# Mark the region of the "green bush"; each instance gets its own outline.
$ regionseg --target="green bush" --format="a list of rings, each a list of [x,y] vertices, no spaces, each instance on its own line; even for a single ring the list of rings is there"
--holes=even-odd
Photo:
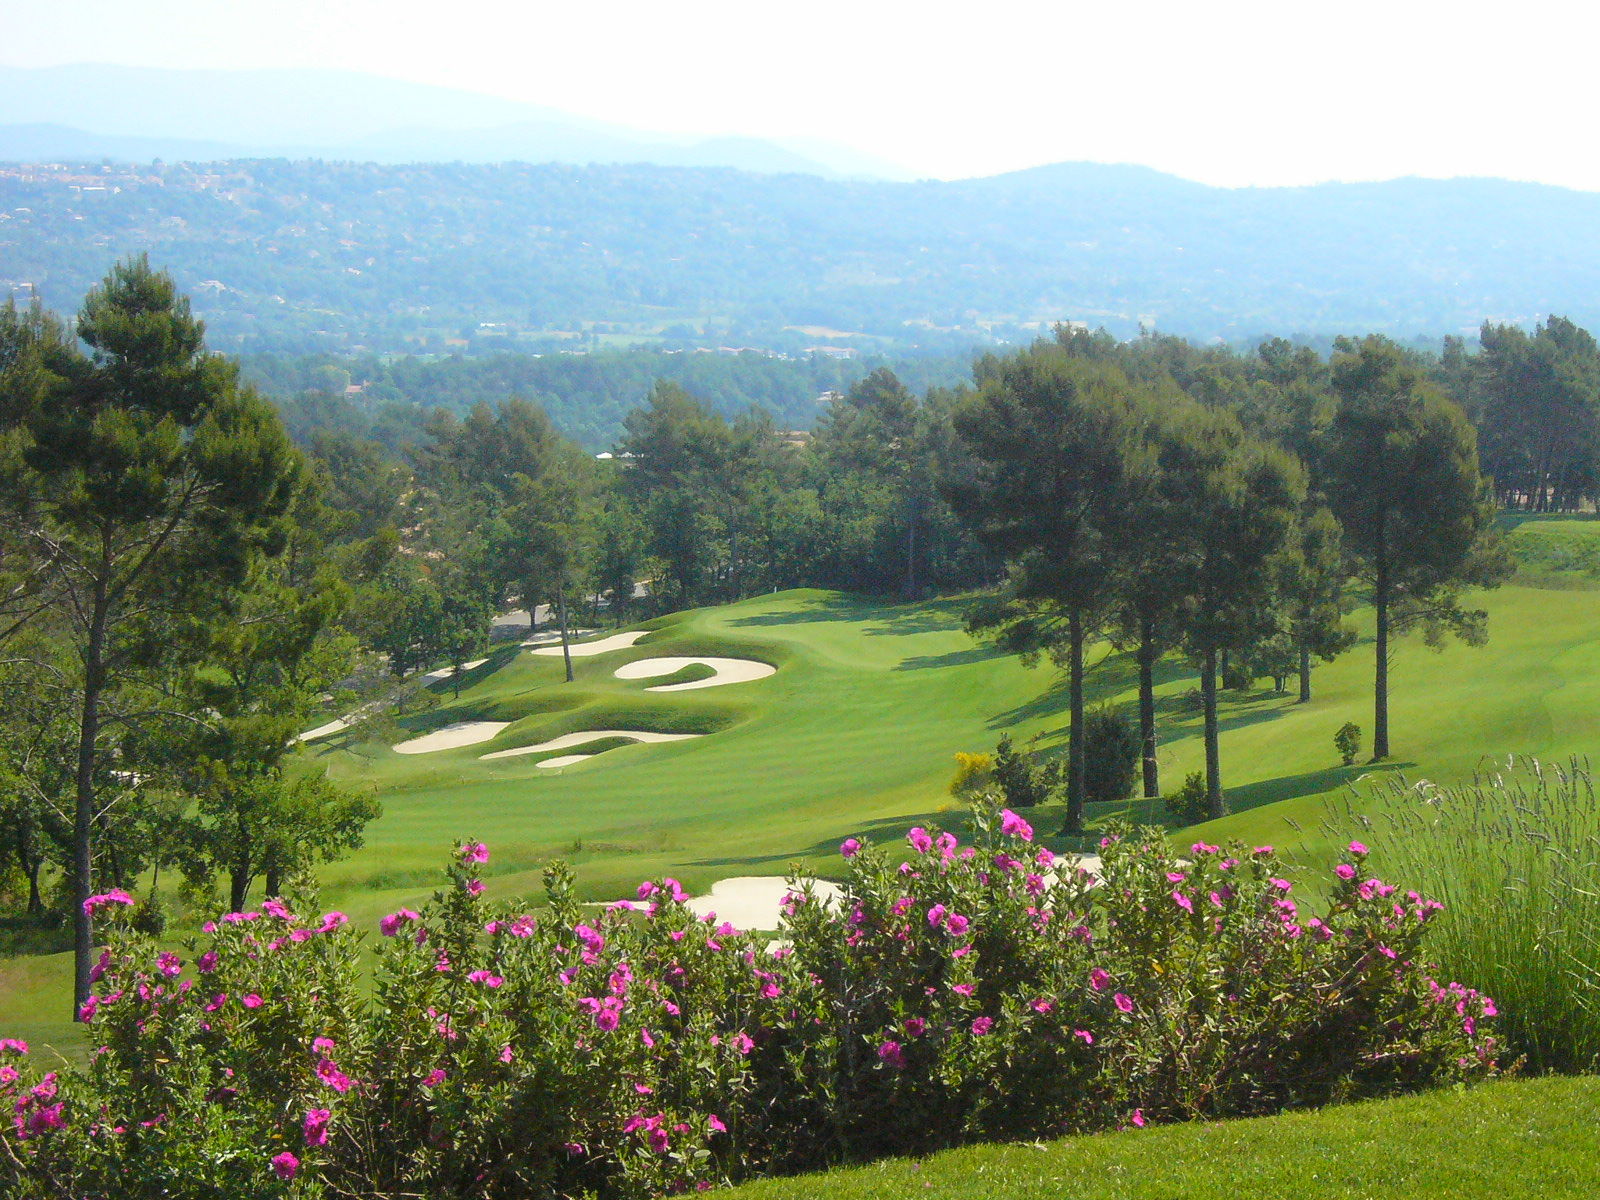
[[[358,965],[367,949],[340,912],[300,918],[278,900],[208,923],[188,962],[129,929],[124,893],[93,898],[115,931],[95,970],[97,994],[84,1011],[99,1047],[85,1067],[42,1071],[19,1042],[0,1040],[0,1193],[13,1200],[80,1195],[145,1200],[182,1195],[274,1200],[363,1196],[636,1198],[695,1190],[747,1176],[970,1141],[1267,1112],[1492,1075],[1496,1069],[1487,997],[1431,979],[1420,953],[1433,905],[1394,900],[1392,886],[1337,878],[1319,915],[1300,913],[1271,850],[1195,845],[1180,862],[1159,830],[1116,830],[1102,842],[1101,885],[1031,842],[1032,830],[1013,810],[975,809],[971,845],[936,829],[911,829],[909,855],[846,841],[844,898],[830,906],[811,881],[795,881],[785,903],[785,944],[694,917],[674,880],[641,884],[638,902],[581,910],[564,866],[547,873],[548,907],[536,914],[485,902],[477,875],[487,848],[464,844],[433,904],[384,917],[370,985]]]
[[[1088,714],[1085,725],[1085,798],[1092,802],[1119,802],[1133,796],[1140,754],[1139,736],[1125,713],[1105,706]]]
[[[1340,754],[1343,765],[1348,766],[1353,764],[1361,749],[1361,728],[1353,722],[1347,722],[1336,731],[1333,739],[1336,750]]]
[[[1200,772],[1193,772],[1188,775],[1179,790],[1165,799],[1164,804],[1168,813],[1182,824],[1193,824],[1206,819],[1209,815],[1208,797],[1204,775]]]
[[[998,742],[994,756],[992,771],[993,780],[1007,803],[1016,808],[1034,807],[1047,802],[1061,783],[1061,769],[1058,763],[1037,761],[1031,753],[1015,751],[1010,734],[1005,734]]]

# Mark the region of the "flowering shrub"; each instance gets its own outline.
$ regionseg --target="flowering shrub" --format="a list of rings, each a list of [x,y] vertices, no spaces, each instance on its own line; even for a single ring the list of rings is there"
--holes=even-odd
[[[1105,841],[1099,881],[1055,859],[1017,814],[979,807],[971,845],[944,831],[912,829],[906,857],[847,840],[845,898],[831,907],[803,880],[787,897],[784,942],[693,917],[675,880],[645,882],[635,902],[581,910],[564,865],[547,871],[548,905],[535,915],[484,901],[474,870],[489,854],[478,842],[460,847],[447,887],[422,912],[402,909],[380,922],[369,989],[361,986],[363,941],[339,913],[299,917],[278,900],[210,923],[186,960],[127,930],[101,955],[89,1014],[99,1045],[85,1070],[39,1076],[20,1043],[0,1042],[0,1098],[13,1118],[0,1132],[0,1176],[8,1196],[651,1196],[706,1188],[744,1175],[989,1137],[1030,1136],[1187,1117],[1245,1114],[1483,1076],[1495,1071],[1491,1001],[1463,987],[1435,983],[1415,957],[1434,905],[1373,878],[1355,844],[1324,913],[1301,914],[1271,852],[1198,845],[1180,862],[1154,831],[1123,830]]]

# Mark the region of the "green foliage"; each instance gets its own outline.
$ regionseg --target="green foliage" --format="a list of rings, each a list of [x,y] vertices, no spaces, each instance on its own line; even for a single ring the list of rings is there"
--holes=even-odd
[[[1319,917],[1298,915],[1271,851],[1196,845],[1181,865],[1154,830],[1113,830],[1102,850],[1102,886],[1054,861],[1015,812],[977,808],[969,855],[952,833],[912,828],[910,862],[849,840],[843,905],[830,908],[812,880],[794,880],[783,905],[786,943],[694,920],[674,879],[642,884],[638,900],[594,915],[578,908],[565,866],[546,871],[547,905],[537,914],[485,903],[477,873],[489,850],[465,843],[433,903],[383,918],[370,994],[361,984],[358,941],[342,912],[299,917],[281,900],[208,924],[188,963],[124,928],[98,963],[98,994],[85,1009],[103,1047],[86,1065],[40,1074],[19,1044],[0,1041],[0,1094],[18,1119],[0,1128],[0,1179],[16,1198],[112,1193],[135,1200],[184,1192],[254,1197],[420,1194],[443,1197],[651,1196],[871,1155],[930,1151],[962,1142],[1190,1119],[1213,1120],[1400,1092],[1496,1074],[1491,1000],[1459,985],[1440,986],[1417,964],[1432,904],[1398,906],[1365,885],[1339,879]],[[126,898],[112,893],[94,903],[118,911]]]
[[[1060,787],[1062,773],[1059,761],[1043,762],[1027,751],[1019,752],[1015,749],[1010,734],[1005,734],[1000,738],[993,756],[992,774],[994,783],[1010,807],[1032,807],[1048,802]]]
[[[1122,801],[1132,796],[1135,786],[1140,750],[1137,734],[1125,711],[1103,705],[1088,714],[1085,742],[1086,764],[1086,796],[1091,803],[1108,803]]]
[[[1190,825],[1205,820],[1209,812],[1207,789],[1203,772],[1193,772],[1187,775],[1181,788],[1166,798],[1164,804],[1167,812],[1182,825]]]
[[[1354,763],[1361,750],[1361,728],[1353,722],[1346,722],[1335,733],[1333,741],[1336,750],[1339,754],[1343,765],[1348,766]]]

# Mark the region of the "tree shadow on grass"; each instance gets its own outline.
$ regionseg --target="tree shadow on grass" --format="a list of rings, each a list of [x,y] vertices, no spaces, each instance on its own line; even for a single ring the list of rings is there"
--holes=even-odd
[[[953,651],[940,655],[913,656],[903,660],[893,669],[899,671],[916,670],[957,666],[1004,657],[1005,652],[995,648],[980,645],[965,650]]]
[[[869,599],[830,594],[805,601],[802,605],[776,612],[758,613],[738,617],[730,621],[730,625],[748,627],[794,625],[825,621],[850,621],[882,617],[884,606],[875,605]]]
[[[1413,761],[1386,761],[1379,763],[1356,764],[1264,780],[1240,787],[1225,788],[1230,812],[1243,812],[1275,802],[1323,793],[1354,783],[1365,777],[1405,771],[1418,765]]]

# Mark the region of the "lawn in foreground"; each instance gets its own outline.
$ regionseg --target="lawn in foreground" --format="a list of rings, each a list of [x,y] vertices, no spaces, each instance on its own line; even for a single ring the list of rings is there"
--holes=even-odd
[[[881,1200],[886,1197],[928,1197],[932,1200],[1203,1200],[1506,1200],[1590,1197],[1600,1193],[1600,1077],[1578,1077],[1499,1082],[1478,1087],[1241,1121],[1178,1124],[1024,1145],[968,1147],[918,1160],[897,1159],[819,1174],[761,1181],[723,1192],[730,1200]]]

